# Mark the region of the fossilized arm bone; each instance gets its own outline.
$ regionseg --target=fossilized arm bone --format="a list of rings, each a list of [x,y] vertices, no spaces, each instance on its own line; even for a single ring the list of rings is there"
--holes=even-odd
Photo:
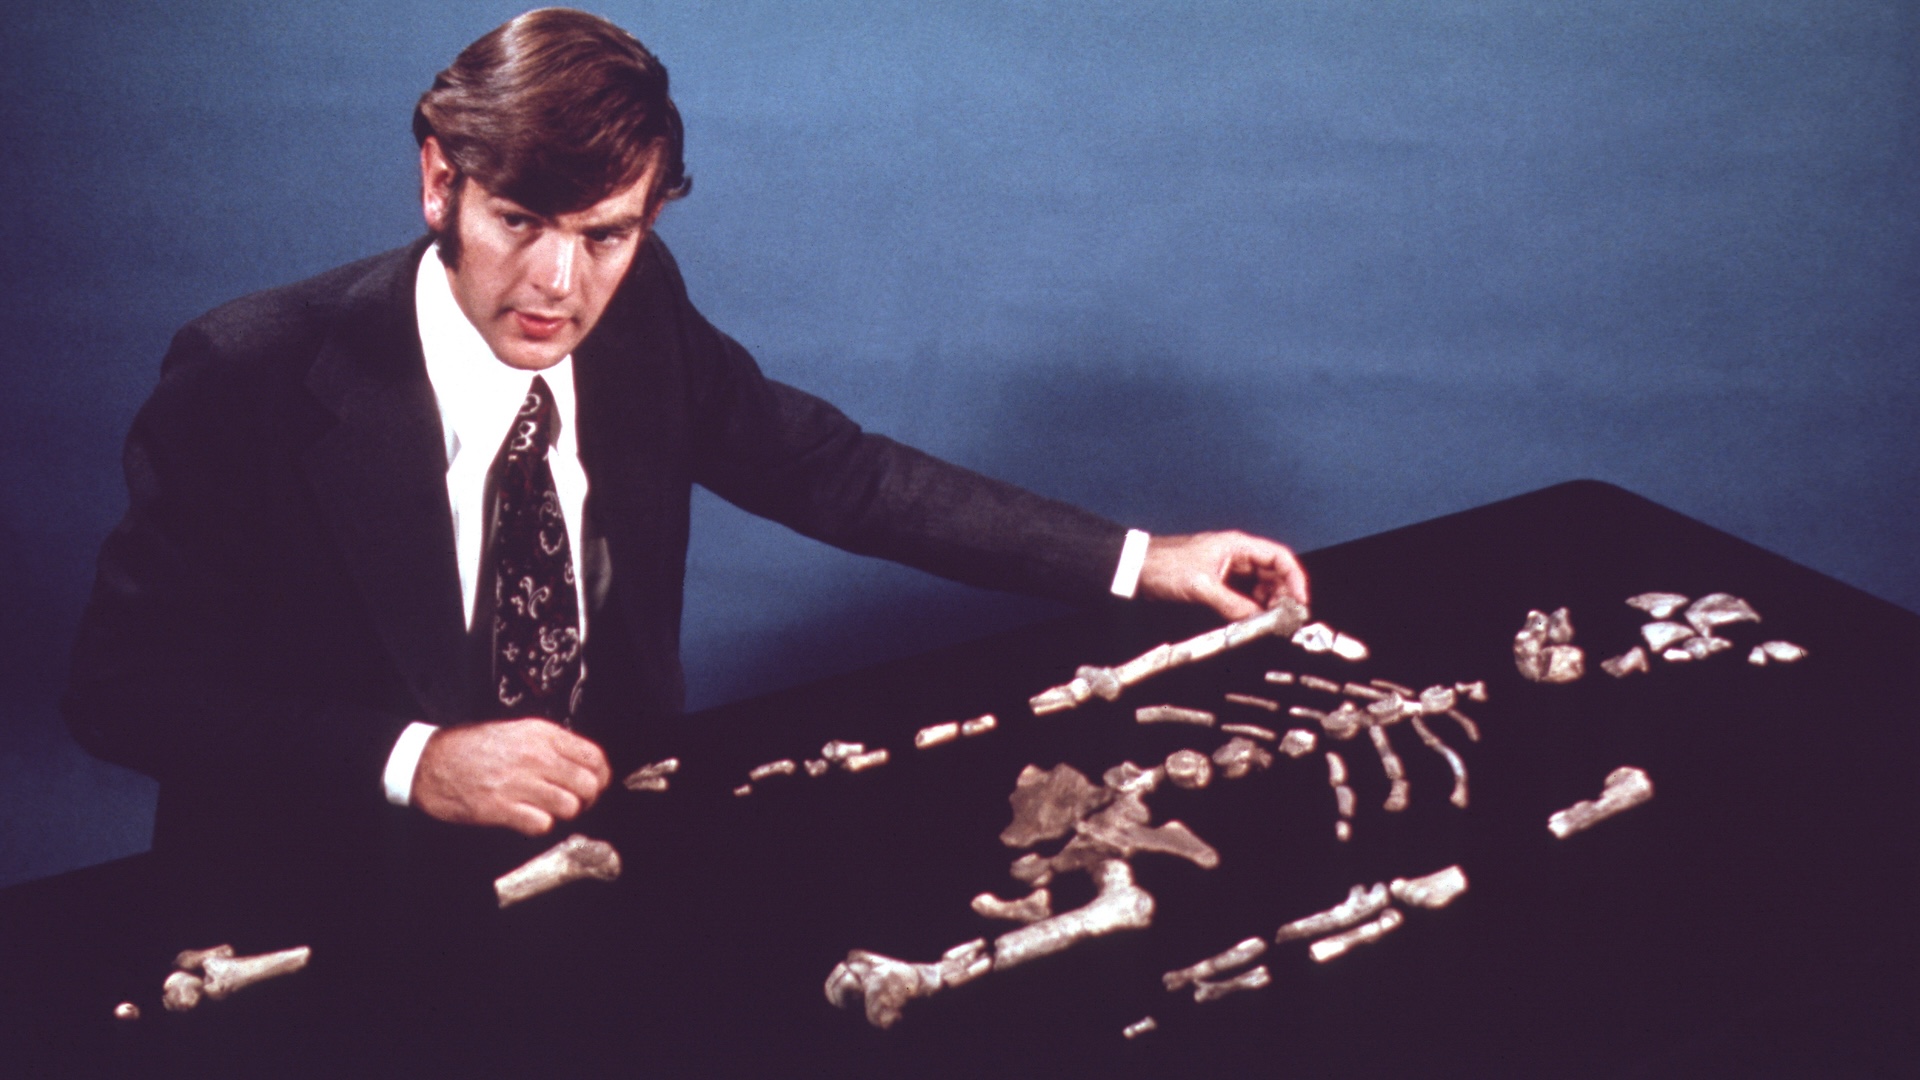
[[[1606,778],[1602,794],[1598,800],[1583,800],[1550,816],[1548,827],[1557,838],[1564,838],[1622,811],[1649,800],[1653,794],[1653,786],[1646,772],[1636,767],[1623,766],[1612,771]]]
[[[992,966],[984,939],[976,939],[948,950],[937,963],[925,964],[905,962],[864,950],[852,950],[845,961],[835,967],[824,984],[826,997],[836,1007],[845,1008],[849,996],[856,995],[864,999],[866,1015],[872,1025],[885,1029],[898,1020],[906,1001],[931,995],[946,987],[960,985],[986,973]]]
[[[610,844],[575,833],[551,849],[495,880],[495,887],[499,905],[503,908],[570,882],[587,878],[613,882],[621,874],[621,861],[617,852]]]

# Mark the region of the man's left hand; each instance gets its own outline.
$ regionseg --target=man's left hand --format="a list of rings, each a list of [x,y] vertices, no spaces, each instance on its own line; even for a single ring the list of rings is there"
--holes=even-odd
[[[1231,621],[1246,618],[1272,606],[1283,592],[1305,605],[1308,601],[1308,580],[1291,549],[1270,540],[1234,531],[1151,538],[1139,580],[1139,591],[1149,598],[1206,604]]]

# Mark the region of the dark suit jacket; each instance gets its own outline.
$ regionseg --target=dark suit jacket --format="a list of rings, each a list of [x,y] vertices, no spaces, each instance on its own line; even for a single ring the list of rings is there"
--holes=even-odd
[[[467,655],[438,413],[420,352],[412,283],[425,240],[286,287],[239,299],[196,320],[175,335],[156,391],[135,420],[124,456],[131,506],[104,546],[64,705],[72,733],[90,751],[161,780],[160,847],[174,820],[223,821],[380,806],[379,772],[396,737],[412,719],[452,725],[465,719]],[[1103,595],[1124,537],[1121,527],[866,433],[827,403],[764,377],[749,355],[694,310],[666,246],[650,238],[598,326],[575,353],[579,451],[590,482],[583,542],[601,580],[589,599],[588,686],[581,727],[607,743],[681,707],[678,645],[691,484],[700,483],[741,507],[838,546],[980,585],[1083,600]]]

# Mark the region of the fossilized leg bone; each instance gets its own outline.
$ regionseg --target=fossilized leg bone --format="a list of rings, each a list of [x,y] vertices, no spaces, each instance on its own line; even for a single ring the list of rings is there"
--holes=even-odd
[[[305,945],[271,953],[242,957],[206,956],[202,965],[205,975],[202,991],[208,999],[221,1000],[236,992],[261,981],[295,972],[305,967],[311,957],[311,949]]]
[[[1404,923],[1404,916],[1397,910],[1389,907],[1375,919],[1351,929],[1313,943],[1309,950],[1312,960],[1322,963],[1342,955],[1356,945],[1373,942]]]
[[[1212,1002],[1236,992],[1261,989],[1269,985],[1272,979],[1266,965],[1261,965],[1233,978],[1219,981],[1200,980],[1194,984],[1194,1000],[1199,1003]]]
[[[1070,948],[1081,941],[1121,930],[1149,927],[1155,905],[1152,896],[1134,883],[1130,866],[1121,859],[1106,859],[1091,868],[1100,890],[1095,899],[1085,906],[1001,935],[994,943],[993,970],[1001,970]]]
[[[1564,838],[1624,810],[1643,803],[1653,796],[1653,786],[1646,772],[1636,767],[1623,766],[1612,771],[1606,778],[1602,794],[1598,800],[1583,800],[1550,816],[1548,827],[1557,838]]]
[[[617,879],[621,872],[621,861],[617,851],[609,844],[577,833],[496,880],[495,886],[499,907],[504,908],[570,882],[586,878],[610,881]]]
[[[221,944],[205,949],[191,949],[182,951],[176,955],[175,966],[178,970],[199,973],[205,960],[212,957],[232,958],[236,955],[231,944]]]
[[[175,971],[168,976],[163,985],[163,1005],[169,1012],[186,1012],[197,1006],[202,998],[204,984],[199,976],[186,971]]]
[[[1396,878],[1389,884],[1389,891],[1393,898],[1412,906],[1433,909],[1442,908],[1468,889],[1468,881],[1461,867],[1455,865],[1422,877],[1412,879]]]
[[[1168,991],[1176,991],[1203,979],[1211,979],[1220,973],[1244,965],[1264,954],[1267,948],[1266,942],[1259,937],[1246,939],[1221,953],[1185,968],[1163,973],[1163,983]]]
[[[824,990],[829,1003],[844,1009],[850,996],[863,997],[868,1020],[874,1026],[885,1029],[897,1021],[907,1000],[930,996],[943,988],[961,985],[986,973],[993,966],[982,938],[949,949],[937,963],[925,964],[902,961],[864,950],[852,950],[845,961],[835,967],[826,980]]]
[[[1274,938],[1276,944],[1324,934],[1341,929],[1370,918],[1389,906],[1389,890],[1385,884],[1375,884],[1370,889],[1357,884],[1352,887],[1346,900],[1330,909],[1301,918],[1280,927]]]
[[[1411,726],[1425,744],[1446,759],[1455,778],[1455,785],[1450,797],[1450,803],[1464,809],[1468,804],[1468,784],[1466,768],[1457,753],[1431,732],[1419,716],[1411,719]]]
[[[1020,901],[1007,901],[988,893],[981,893],[972,900],[971,907],[976,913],[989,918],[1030,923],[1052,917],[1050,892],[1045,888],[1038,888]]]

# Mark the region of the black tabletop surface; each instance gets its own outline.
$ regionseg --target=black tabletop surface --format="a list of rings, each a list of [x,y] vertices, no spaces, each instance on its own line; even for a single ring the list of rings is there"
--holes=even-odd
[[[1106,608],[701,713],[651,735],[648,749],[684,760],[667,793],[612,792],[578,827],[620,849],[626,872],[495,911],[487,870],[447,884],[458,912],[435,926],[363,926],[345,935],[239,902],[199,872],[143,855],[0,893],[0,1072],[120,1075],[1186,1075],[1203,1071],[1306,1076],[1920,1076],[1915,693],[1920,617],[1609,485],[1581,481],[1308,554],[1317,618],[1368,643],[1370,658],[1354,663],[1265,638],[1063,714],[1034,717],[1025,700],[1086,664],[1110,664],[1209,627],[1204,613],[1142,604]],[[1216,869],[1145,852],[1130,863],[1156,905],[1151,928],[1125,931],[910,1002],[887,1031],[826,1001],[826,976],[854,948],[924,963],[952,946],[1012,929],[970,910],[974,895],[1024,896],[1000,836],[1020,769],[1069,764],[1093,779],[1125,760],[1150,768],[1183,747],[1209,753],[1228,738],[1216,730],[1133,721],[1137,705],[1179,704],[1279,730],[1317,725],[1222,699],[1230,691],[1328,709],[1331,695],[1264,681],[1267,670],[1422,687],[1484,679],[1490,700],[1463,704],[1483,738],[1436,721],[1471,773],[1470,806],[1449,805],[1449,766],[1401,723],[1388,730],[1412,786],[1407,810],[1386,813],[1387,776],[1366,736],[1191,791],[1164,784],[1146,799],[1156,822],[1179,819],[1220,852]],[[1471,888],[1439,911],[1407,907],[1398,930],[1322,965],[1299,940],[1266,951],[1272,984],[1206,1004],[1162,989],[1161,975],[1341,901],[1351,887],[1426,873],[1460,865]],[[1596,662],[1635,645],[1646,616],[1622,601],[1649,590],[1742,596],[1764,619],[1723,628],[1736,649],[1614,680]],[[158,991],[177,950],[221,941],[248,953],[312,943],[309,969],[182,1015],[162,1011]],[[1566,686],[1525,682],[1514,665],[1511,642],[1528,609],[1569,607],[1589,673]],[[1546,829],[1551,812],[1596,795],[1621,764],[1649,773],[1654,799],[1565,840]],[[755,763],[814,757],[829,738],[888,747],[890,763],[859,774],[772,777],[735,796]],[[922,751],[911,744],[918,727],[992,712],[997,730]],[[1344,756],[1359,806],[1342,843],[1324,751]],[[1810,650],[1797,664],[1748,664],[1750,646],[1782,638]],[[1090,900],[1094,886],[1080,873],[1054,882],[1056,912]],[[1121,1029],[1150,1014],[1159,1028],[1130,1041]],[[122,999],[144,1010],[137,1022],[111,1018]]]

